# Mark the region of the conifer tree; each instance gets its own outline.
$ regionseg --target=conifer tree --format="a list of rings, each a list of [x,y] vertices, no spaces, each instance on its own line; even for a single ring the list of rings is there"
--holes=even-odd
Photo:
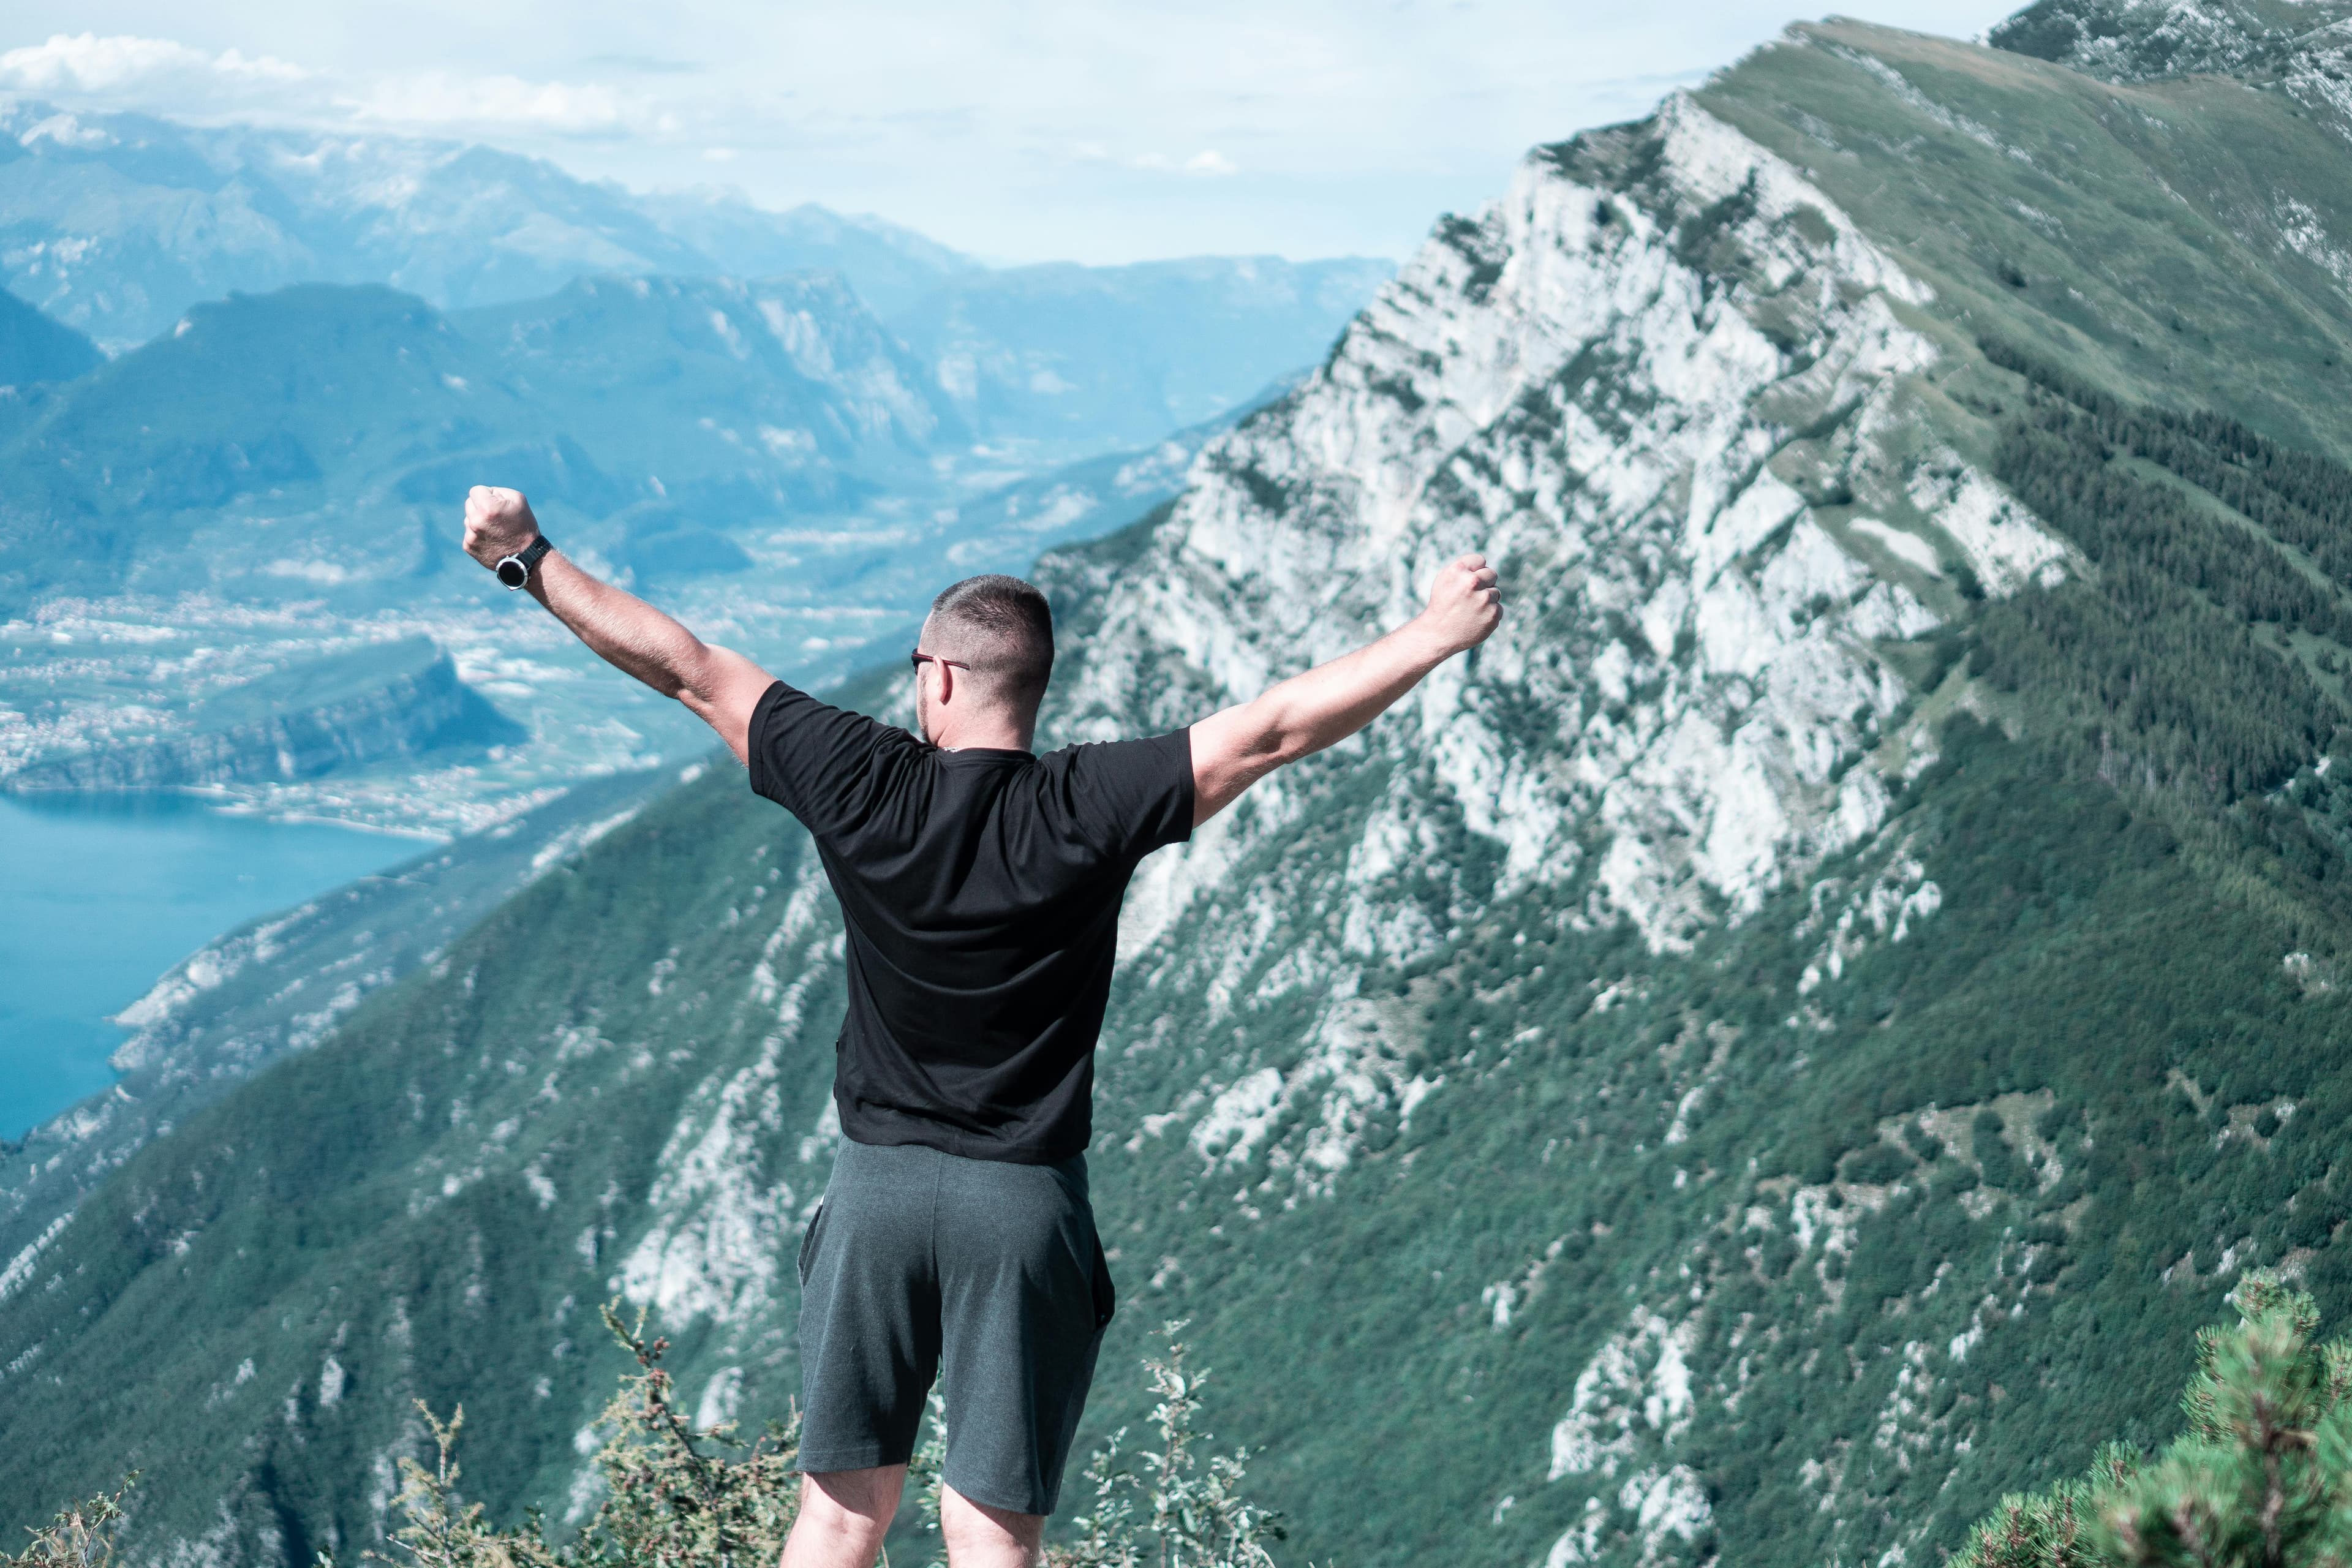
[[[2319,1319],[2313,1300],[2266,1271],[2255,1271],[2232,1294],[2242,1321],[2200,1333],[2197,1372],[2182,1399],[2188,1429],[2152,1460],[2117,1444],[2100,1452],[2088,1477],[2037,1495],[2007,1497],[1953,1561],[1956,1568],[2347,1568],[2352,1556],[2352,1344],[2314,1342]]]

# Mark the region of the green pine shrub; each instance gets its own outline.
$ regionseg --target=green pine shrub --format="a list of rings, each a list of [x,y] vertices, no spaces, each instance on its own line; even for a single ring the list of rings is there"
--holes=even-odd
[[[409,1458],[400,1462],[404,1484],[396,1500],[406,1520],[392,1535],[394,1545],[417,1568],[752,1568],[778,1560],[797,1510],[797,1417],[746,1442],[730,1423],[702,1429],[675,1403],[673,1376],[660,1364],[669,1342],[646,1337],[644,1314],[632,1325],[610,1304],[603,1310],[605,1324],[638,1363],[602,1414],[606,1440],[596,1458],[605,1494],[585,1527],[567,1542],[551,1544],[536,1511],[519,1529],[497,1530],[485,1521],[483,1504],[461,1500],[456,1447],[465,1419],[461,1406],[446,1423],[419,1404],[436,1438],[436,1457],[431,1468]]]
[[[367,1557],[422,1568],[760,1568],[779,1559],[798,1508],[797,1416],[747,1443],[728,1425],[698,1428],[674,1401],[674,1379],[660,1364],[668,1342],[646,1338],[643,1314],[631,1325],[608,1305],[604,1322],[638,1363],[603,1414],[607,1440],[596,1458],[605,1494],[585,1528],[569,1541],[553,1542],[536,1510],[517,1529],[490,1527],[482,1504],[462,1500],[457,1451],[463,1410],[446,1423],[424,1409],[437,1448],[433,1465],[403,1459],[402,1524],[392,1535],[400,1558]],[[1265,1543],[1283,1537],[1278,1517],[1252,1500],[1245,1490],[1247,1452],[1216,1453],[1199,1420],[1205,1371],[1190,1368],[1180,1321],[1164,1325],[1167,1355],[1144,1363],[1157,1403],[1150,1418],[1158,1445],[1127,1458],[1124,1427],[1094,1454],[1085,1471],[1091,1506],[1073,1520],[1075,1542],[1048,1547],[1045,1561],[1056,1568],[1275,1568]],[[926,1535],[938,1542],[943,1441],[940,1406],[934,1394],[929,1434],[908,1467]],[[110,1559],[52,1553],[1,1562],[8,1568],[94,1568]],[[85,1508],[103,1526],[119,1511],[112,1499]],[[55,1531],[61,1542],[79,1539],[61,1519]]]
[[[2197,1371],[2182,1401],[2188,1430],[2153,1459],[2115,1444],[2099,1452],[2088,1476],[2038,1495],[2010,1495],[1974,1531],[1952,1568],[2341,1568],[2352,1557],[2352,1343],[2314,1343],[2318,1314],[2311,1298],[2261,1269],[2249,1274],[2231,1299],[2242,1317],[2236,1327],[2200,1332]]]

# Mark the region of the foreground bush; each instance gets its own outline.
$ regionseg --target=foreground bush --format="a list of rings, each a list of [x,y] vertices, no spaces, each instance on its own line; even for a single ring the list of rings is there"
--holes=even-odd
[[[0,1552],[0,1568],[107,1568],[117,1561],[115,1533],[122,1513],[122,1500],[137,1478],[133,1474],[114,1492],[67,1509],[48,1525],[32,1530],[32,1547],[21,1556]]]
[[[2199,1337],[2198,1369],[2182,1401],[2189,1429],[2151,1461],[2119,1445],[2101,1451],[2088,1478],[2038,1495],[2007,1497],[1952,1563],[1958,1568],[2352,1568],[2352,1344],[2312,1342],[2319,1319],[2310,1296],[2287,1289],[2273,1274],[2250,1273],[2231,1299],[2242,1319],[2233,1329],[2207,1329]]]
[[[629,1326],[608,1306],[604,1321],[638,1363],[603,1415],[609,1437],[596,1458],[606,1495],[587,1525],[572,1542],[552,1545],[535,1513],[521,1530],[496,1531],[483,1523],[481,1504],[460,1502],[455,1449],[463,1412],[445,1425],[428,1414],[438,1448],[433,1468],[405,1459],[399,1506],[407,1516],[393,1541],[420,1568],[761,1568],[777,1561],[797,1510],[797,1417],[747,1444],[728,1425],[698,1430],[674,1403],[672,1377],[659,1365],[667,1342],[645,1339],[643,1317]],[[1084,1474],[1092,1489],[1091,1509],[1075,1519],[1076,1545],[1048,1548],[1047,1562],[1069,1568],[1273,1568],[1264,1542],[1281,1538],[1276,1517],[1246,1499],[1244,1453],[1208,1454],[1209,1438],[1196,1429],[1204,1373],[1190,1370],[1179,1322],[1166,1324],[1167,1357],[1144,1363],[1158,1402],[1151,1419],[1160,1445],[1123,1461],[1124,1428],[1094,1455]],[[930,1434],[908,1468],[927,1532],[937,1539],[942,1440],[935,1395]]]
[[[792,1468],[797,1444],[796,1426],[771,1425],[760,1438],[746,1443],[730,1424],[698,1429],[674,1401],[675,1381],[660,1363],[668,1342],[645,1337],[643,1315],[631,1326],[607,1305],[604,1320],[640,1369],[625,1378],[600,1421],[608,1436],[595,1458],[605,1496],[580,1534],[559,1545],[551,1543],[536,1510],[520,1530],[496,1530],[485,1523],[481,1503],[461,1501],[457,1446],[464,1417],[461,1406],[446,1424],[419,1405],[436,1437],[436,1454],[431,1468],[409,1458],[400,1462],[404,1484],[394,1503],[407,1517],[392,1537],[396,1548],[421,1568],[756,1568],[776,1562],[796,1511],[798,1479]]]

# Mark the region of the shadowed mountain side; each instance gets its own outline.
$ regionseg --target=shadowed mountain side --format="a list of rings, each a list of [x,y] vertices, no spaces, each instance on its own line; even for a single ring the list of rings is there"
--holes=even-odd
[[[10,396],[36,383],[69,381],[89,373],[103,362],[103,357],[89,339],[5,290],[0,290],[0,387],[7,387]]]
[[[879,326],[836,273],[818,273],[741,283],[720,279],[589,279],[551,298],[459,313],[451,323],[487,353],[507,387],[556,418],[609,468],[662,477],[665,499],[703,504],[725,511],[776,503],[781,494],[836,470],[879,480],[968,439],[957,412],[912,355]],[[698,439],[702,449],[682,460],[679,444]]]
[[[355,584],[362,595],[414,592],[404,581],[449,560],[446,512],[486,473],[528,489],[556,521],[593,521],[633,503],[676,497],[723,529],[751,512],[835,500],[913,468],[941,426],[915,372],[836,280],[822,279],[751,288],[724,282],[580,284],[572,294],[457,327],[417,300],[383,288],[309,285],[194,309],[181,330],[50,393],[0,454],[11,530],[5,580],[21,601],[41,592],[117,585],[165,593],[204,584],[275,594]],[[598,309],[600,286],[621,295],[618,308]]]

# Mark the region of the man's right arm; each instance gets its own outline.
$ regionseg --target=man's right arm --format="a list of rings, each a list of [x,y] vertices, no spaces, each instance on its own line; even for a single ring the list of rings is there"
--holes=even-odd
[[[664,695],[676,699],[715,730],[740,763],[748,761],[750,718],[774,679],[743,655],[700,641],[685,626],[624,590],[601,581],[558,552],[550,552],[530,574],[528,590],[597,656]],[[512,489],[476,486],[467,497],[465,518],[465,548],[482,565],[490,566],[504,555],[517,553],[539,536],[539,527],[525,498]]]
[[[1500,597],[1496,571],[1475,554],[1463,557],[1440,571],[1426,608],[1412,621],[1372,644],[1276,685],[1254,700],[1216,713],[1191,728],[1196,826],[1206,821],[1274,769],[1330,746],[1367,725],[1446,659],[1484,641],[1500,620]]]

